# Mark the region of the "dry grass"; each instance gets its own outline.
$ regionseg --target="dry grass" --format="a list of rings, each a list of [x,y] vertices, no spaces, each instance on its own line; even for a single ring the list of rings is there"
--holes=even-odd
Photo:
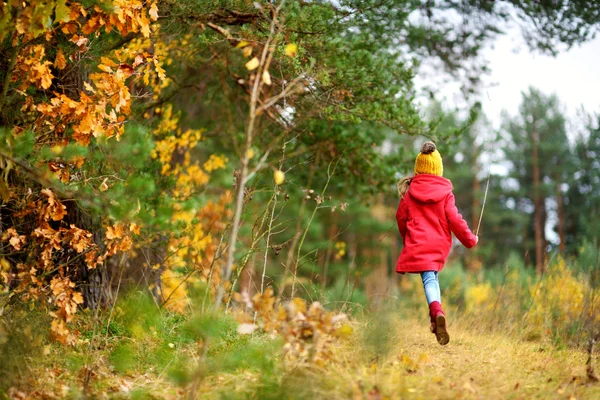
[[[346,344],[339,352],[346,353],[346,360],[342,365],[327,370],[328,377],[337,383],[332,392],[322,394],[324,398],[384,399],[429,399],[469,399],[490,398],[505,399],[558,398],[595,399],[600,398],[600,385],[588,383],[585,370],[586,353],[574,350],[560,350],[537,343],[520,341],[501,332],[493,333],[477,333],[464,322],[450,325],[451,343],[441,347],[429,331],[426,319],[418,320],[412,317],[403,319],[397,318],[393,323],[394,334],[391,338],[392,344],[390,351],[378,360],[365,357],[358,364],[356,360],[361,358],[357,339]]]
[[[517,340],[504,334],[477,333],[464,323],[450,324],[451,342],[446,346],[439,346],[428,329],[425,318],[418,320],[413,317],[402,319],[398,317],[391,322],[393,333],[386,338],[363,337],[364,324],[357,325],[354,335],[336,349],[335,360],[324,368],[286,366],[265,380],[263,372],[243,370],[212,376],[204,381],[195,397],[205,399],[279,398],[368,399],[529,399],[533,398],[588,399],[600,398],[600,385],[587,382],[585,371],[586,354],[576,350],[557,350],[551,346]],[[110,398],[186,398],[187,390],[176,386],[157,371],[148,371],[137,376],[116,374],[110,367],[98,368],[102,361],[98,360],[92,391]],[[43,378],[39,383],[60,396],[61,390],[66,397],[77,398],[78,394],[72,388],[78,386],[79,377],[56,369],[44,368]],[[373,339],[383,345],[387,339],[390,345],[385,354],[377,357],[365,342]],[[29,395],[43,395],[44,390],[32,390]]]

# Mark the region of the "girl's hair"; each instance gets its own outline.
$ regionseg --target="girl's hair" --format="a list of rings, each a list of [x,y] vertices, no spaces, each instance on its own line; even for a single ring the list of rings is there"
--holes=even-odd
[[[410,184],[412,180],[412,177],[405,177],[398,182],[397,187],[400,198],[401,200],[407,192],[409,188]]]

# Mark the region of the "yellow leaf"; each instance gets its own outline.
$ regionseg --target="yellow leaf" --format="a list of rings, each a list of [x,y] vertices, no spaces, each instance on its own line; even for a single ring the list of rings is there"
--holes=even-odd
[[[259,61],[257,57],[255,57],[245,64],[245,67],[250,71],[254,70],[255,69],[259,66]]]
[[[157,59],[156,58],[153,60],[155,67],[156,71],[160,80],[163,81],[166,79],[166,72],[160,65]]]
[[[293,58],[296,56],[297,50],[297,45],[292,43],[285,46],[285,54],[289,57]]]
[[[243,51],[243,55],[246,57],[250,57],[252,53],[253,49],[253,47],[251,46],[246,46],[248,47],[244,47]]]
[[[270,86],[272,83],[271,79],[270,74],[269,72],[265,70],[262,75],[263,81],[265,84]]]
[[[149,38],[150,36],[150,22],[147,17],[145,13],[142,13],[140,18],[139,21],[138,21],[141,27],[141,31],[144,37]]]
[[[277,170],[274,174],[274,180],[277,185],[280,185],[284,182],[285,178],[285,174],[281,170]]]
[[[152,21],[157,21],[158,19],[158,8],[156,2],[157,1],[154,1],[151,6],[149,12],[150,16]]]
[[[236,48],[244,48],[250,44],[246,41],[240,41],[236,46]]]
[[[93,87],[87,82],[84,82],[84,85],[85,89],[92,93],[95,93],[95,91]]]

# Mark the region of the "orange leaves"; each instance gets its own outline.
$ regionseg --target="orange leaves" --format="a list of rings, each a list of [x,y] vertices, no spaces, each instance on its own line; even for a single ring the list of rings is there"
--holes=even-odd
[[[83,27],[81,31],[87,34],[99,31],[103,26],[106,32],[110,32],[114,29],[124,36],[128,35],[126,34],[141,32],[145,38],[150,36],[150,22],[158,20],[158,7],[154,1],[148,11],[140,0],[113,0],[111,12],[105,13],[100,7],[95,6],[92,14]]]
[[[44,60],[46,51],[43,45],[36,45],[25,48],[17,58],[15,70],[13,73],[13,81],[22,78],[23,82],[20,89],[24,91],[29,84],[33,84],[40,89],[46,89],[50,88],[54,76],[50,70],[51,62],[47,60]]]
[[[74,43],[79,47],[82,48],[87,45],[87,44],[89,41],[89,39],[84,36],[75,35],[69,40]]]
[[[78,228],[75,225],[71,224],[70,229],[65,231],[64,238],[65,242],[67,242],[69,246],[79,253],[83,252],[94,245],[92,238],[93,236],[91,232]]]
[[[92,136],[119,137],[123,131],[123,123],[130,112],[131,102],[131,95],[126,80],[135,73],[133,66],[123,63],[118,63],[107,57],[102,57],[98,68],[103,72],[90,74],[91,84],[87,82],[83,85],[90,94],[81,91],[79,101],[75,101],[64,94],[56,94],[49,102],[37,105],[37,110],[46,118],[38,122],[53,126],[64,126],[68,124],[73,126],[73,139],[81,145],[88,145]]]
[[[52,298],[58,310],[49,314],[54,318],[51,324],[51,331],[54,335],[56,339],[62,343],[73,345],[76,343],[76,336],[67,328],[66,323],[70,322],[77,310],[78,305],[83,304],[83,298],[81,293],[75,290],[75,283],[71,281],[68,277],[56,276],[50,281],[50,287],[52,294]]]
[[[54,66],[60,70],[63,70],[66,66],[66,59],[62,50],[63,49],[59,49],[56,56],[54,64]]]
[[[21,250],[21,246],[26,243],[26,239],[27,239],[25,235],[19,235],[15,229],[16,228],[10,227],[12,228],[7,229],[2,236],[2,240],[6,241],[7,240],[9,241],[10,245],[12,245],[15,250]]]
[[[44,189],[40,192],[47,197],[48,204],[42,210],[41,215],[44,220],[47,221],[51,219],[54,221],[61,221],[67,213],[66,208],[55,196],[53,192],[49,189]]]
[[[115,28],[123,36],[140,31],[144,37],[150,37],[151,23],[159,18],[156,1],[151,4],[135,0],[114,0],[110,12],[96,6],[88,10],[75,1],[56,0],[46,2],[10,1],[3,12],[18,14],[14,28],[18,34],[23,35],[19,40],[23,42],[44,33],[48,42],[57,31],[69,36],[69,40],[78,47],[72,55],[66,54],[64,48],[58,48],[53,61],[46,60],[47,45],[27,46],[20,50],[11,81],[18,82],[19,90],[25,95],[31,85],[44,90],[50,89],[53,84],[52,66],[58,70],[66,69],[69,61],[78,59],[91,47],[89,35],[99,35],[103,27],[108,33]],[[61,135],[71,124],[73,128],[72,138],[81,145],[88,145],[92,136],[119,137],[124,131],[123,125],[130,112],[131,96],[127,82],[138,66],[152,63],[160,80],[166,80],[166,74],[156,54],[135,55],[134,66],[121,62],[114,62],[114,58],[120,59],[122,55],[117,54],[110,57],[103,57],[97,68],[102,72],[90,75],[91,82],[84,82],[85,89],[92,94],[80,93],[78,102],[55,92],[51,100],[35,107],[31,104],[30,97],[26,95],[29,110],[36,110],[44,116],[36,120],[37,129],[50,129]],[[0,31],[0,36],[6,32]]]
[[[349,335],[351,328],[345,324],[346,314],[335,314],[325,311],[320,302],[314,302],[308,306],[305,300],[296,298],[285,304],[276,305],[276,300],[273,294],[273,290],[269,287],[262,293],[257,293],[253,298],[250,306],[246,313],[239,316],[243,332],[252,331],[259,327],[265,332],[275,332],[282,336],[286,343],[284,349],[287,358],[296,361],[304,361],[313,362],[322,365],[331,357],[331,346],[335,340]],[[258,327],[250,326],[254,321],[258,322]],[[237,295],[238,300],[243,299],[243,296]],[[252,317],[255,311],[257,318]]]
[[[116,225],[106,227],[106,237],[105,241],[106,247],[106,253],[100,258],[102,259],[115,254],[119,251],[125,252],[131,249],[133,243],[132,236],[134,234],[139,234],[140,230],[139,226],[135,223],[131,223],[127,226],[121,223],[114,224]]]
[[[56,305],[64,312],[67,323],[71,320],[77,309],[77,305],[83,303],[83,298],[81,293],[74,291],[75,283],[71,281],[68,277],[63,278],[59,276],[55,276],[50,282],[50,286]]]
[[[124,230],[123,225],[119,224],[118,224],[114,226],[108,226],[106,229],[106,238],[109,240],[118,239],[122,238],[124,234]]]
[[[41,299],[54,306],[50,314],[53,318],[51,329],[53,336],[59,341],[66,344],[75,344],[77,335],[68,327],[83,300],[83,296],[75,287],[75,282],[69,278],[84,262],[90,270],[95,268],[109,257],[120,251],[128,251],[133,245],[133,235],[140,233],[140,227],[134,223],[108,225],[105,243],[106,247],[103,253],[94,239],[94,234],[73,224],[65,224],[66,207],[52,189],[44,189],[39,192],[38,200],[26,203],[25,210],[14,214],[15,219],[29,215],[28,221],[37,220],[37,225],[29,235],[18,233],[16,227],[6,229],[1,239],[7,242],[16,250],[28,250],[27,263],[18,263],[14,268],[18,271],[16,275],[19,285],[13,291],[19,294],[24,301]],[[0,278],[5,281],[8,275],[1,270]],[[19,224],[20,229],[26,224]]]
[[[157,1],[115,0],[106,3],[107,7],[70,0],[9,0],[0,3],[0,40],[5,42],[8,57],[14,50],[16,59],[13,71],[9,74],[11,103],[15,102],[15,113],[21,110],[22,118],[14,117],[21,127],[33,132],[36,152],[43,146],[49,146],[49,160],[44,160],[50,171],[63,183],[81,182],[86,178],[83,171],[72,171],[82,166],[84,158],[61,160],[61,156],[69,158],[64,148],[74,142],[86,146],[96,137],[120,137],[131,111],[133,80],[138,79],[147,71],[152,74],[153,83],[168,80],[161,56],[148,38],[158,30],[158,12]],[[79,224],[76,212],[70,215],[74,202],[62,201],[55,189],[45,188],[40,191],[28,181],[21,180],[10,200],[16,209],[13,214],[14,226],[4,230],[1,239],[14,264],[10,272],[19,286],[14,292],[47,305],[49,299],[54,304],[52,330],[56,338],[65,343],[73,343],[74,336],[69,329],[69,323],[83,301],[82,295],[75,290],[75,273],[86,265],[91,269],[103,264],[112,255],[132,248],[135,235],[140,234],[140,227],[133,223],[112,223],[107,227],[104,243],[94,241],[94,235]],[[133,41],[144,41],[144,45],[134,50],[126,46],[118,50],[107,50],[103,33],[112,31],[136,37]],[[81,76],[89,76],[81,87]],[[12,64],[9,57],[5,66]],[[78,68],[85,63],[84,71]]]
[[[150,37],[150,22],[148,18],[145,13],[142,13],[138,22],[139,22],[143,36],[147,38]]]

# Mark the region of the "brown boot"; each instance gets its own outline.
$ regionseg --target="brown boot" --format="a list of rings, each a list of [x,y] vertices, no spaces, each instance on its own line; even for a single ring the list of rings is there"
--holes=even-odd
[[[435,333],[437,341],[440,345],[444,345],[448,344],[450,339],[447,330],[446,323],[446,319],[444,313],[440,311],[435,317],[435,323],[432,323],[432,326],[435,325]]]

